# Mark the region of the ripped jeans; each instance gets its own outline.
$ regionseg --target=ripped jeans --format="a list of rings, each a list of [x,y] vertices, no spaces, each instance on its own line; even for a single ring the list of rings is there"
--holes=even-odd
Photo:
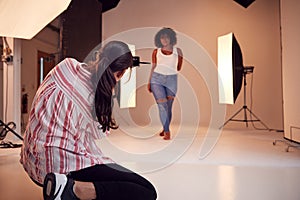
[[[164,132],[170,132],[169,128],[172,117],[172,107],[177,91],[177,74],[171,75],[165,75],[154,72],[153,72],[150,83],[151,83],[151,90],[153,94],[159,109],[159,114],[160,120],[162,124]]]

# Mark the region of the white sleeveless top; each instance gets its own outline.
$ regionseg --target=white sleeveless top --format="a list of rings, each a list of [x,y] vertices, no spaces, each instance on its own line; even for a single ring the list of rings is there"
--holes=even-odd
[[[177,48],[173,46],[173,50],[172,54],[168,55],[163,54],[160,47],[159,49],[158,47],[156,58],[157,56],[157,64],[154,70],[154,72],[159,73],[165,75],[173,75],[177,74],[178,56]]]

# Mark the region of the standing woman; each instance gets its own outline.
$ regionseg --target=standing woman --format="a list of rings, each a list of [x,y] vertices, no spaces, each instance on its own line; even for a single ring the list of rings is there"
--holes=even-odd
[[[162,123],[163,129],[159,134],[161,136],[166,140],[171,140],[170,127],[169,129],[172,117],[172,107],[177,91],[177,83],[178,79],[177,74],[182,68],[183,56],[182,52],[180,48],[174,46],[177,42],[176,34],[174,30],[170,28],[162,28],[155,36],[155,44],[157,48],[153,50],[152,57],[152,67],[149,80],[148,86],[148,90],[153,93],[155,99],[159,109],[159,115],[161,123]]]
[[[128,68],[132,67],[132,55],[127,45],[119,41],[110,41],[99,51],[95,51],[96,60],[88,64],[79,62],[75,59],[67,58],[60,63],[48,74],[36,93],[32,106],[21,152],[21,163],[31,179],[43,188],[43,195],[45,200],[75,200],[79,199],[120,200],[156,200],[156,192],[152,184],[141,176],[117,164],[111,159],[104,155],[95,140],[107,135],[110,129],[117,127],[112,118],[112,92],[116,84]]]

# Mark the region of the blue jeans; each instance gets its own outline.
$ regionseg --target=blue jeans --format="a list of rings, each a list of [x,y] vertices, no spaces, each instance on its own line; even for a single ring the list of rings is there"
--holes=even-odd
[[[172,117],[172,107],[177,91],[177,75],[165,75],[154,72],[153,72],[150,83],[151,83],[151,90],[153,94],[159,109],[159,114],[160,120],[162,124],[164,132],[170,132],[169,128]]]

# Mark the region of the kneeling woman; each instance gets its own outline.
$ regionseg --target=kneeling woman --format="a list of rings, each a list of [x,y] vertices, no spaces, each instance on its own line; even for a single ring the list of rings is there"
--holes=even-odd
[[[112,116],[112,93],[114,87],[128,68],[132,67],[132,55],[128,47],[124,42],[113,41],[106,44],[97,54],[96,61],[88,64],[81,63],[74,59],[68,58],[59,63],[46,77],[36,93],[32,106],[27,127],[25,133],[20,162],[32,180],[43,188],[43,195],[45,200],[63,199],[61,200],[84,199],[121,200],[153,200],[157,197],[155,189],[151,183],[141,176],[115,163],[109,158],[104,155],[96,144],[95,140],[107,135],[110,128],[115,126]]]

